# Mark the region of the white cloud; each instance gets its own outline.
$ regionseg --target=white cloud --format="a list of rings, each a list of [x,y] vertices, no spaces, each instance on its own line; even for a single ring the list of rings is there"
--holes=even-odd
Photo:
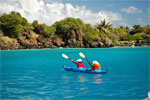
[[[121,9],[121,11],[125,12],[129,14],[137,14],[142,13],[142,10],[139,9],[133,6],[129,6],[131,7]]]
[[[77,6],[79,5],[73,6],[73,5],[69,3],[63,4],[63,3],[52,0],[49,1],[51,2],[45,2],[42,0],[3,0],[3,1],[1,0],[0,13],[0,14],[4,13],[8,13],[12,11],[16,11],[18,12],[30,22],[34,22],[32,21],[37,20],[41,23],[45,23],[49,25],[51,25],[55,22],[65,18],[68,17],[80,18],[82,20],[86,23],[90,23],[90,24],[94,25],[101,19],[106,19],[106,21],[109,21],[114,24],[115,23],[119,23],[119,25],[125,25],[126,23],[123,18],[118,12],[106,11],[100,11],[96,13],[95,13],[88,9],[84,6]]]
[[[150,15],[150,9],[147,9],[147,10]]]
[[[123,20],[122,16],[118,13],[115,13],[111,11],[101,11],[97,14],[99,14],[100,17],[101,15],[102,20],[104,18],[109,21],[119,21]]]
[[[141,18],[138,18],[137,20],[140,24],[144,25],[144,23]]]

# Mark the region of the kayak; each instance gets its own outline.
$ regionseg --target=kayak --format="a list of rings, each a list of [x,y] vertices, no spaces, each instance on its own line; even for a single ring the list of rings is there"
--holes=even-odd
[[[77,68],[64,66],[64,70],[68,71],[79,72],[85,73],[96,74],[104,74],[108,72],[108,69],[101,69],[101,71],[91,71],[87,69],[83,70],[78,70]]]

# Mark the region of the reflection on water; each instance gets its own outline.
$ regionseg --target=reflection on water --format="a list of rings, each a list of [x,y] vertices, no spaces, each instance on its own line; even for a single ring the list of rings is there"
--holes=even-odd
[[[79,81],[78,79],[78,82],[86,82],[86,78],[81,74],[79,74],[78,77]]]
[[[62,80],[63,78],[64,83],[68,83],[70,81],[70,77],[66,75],[62,75]]]
[[[102,83],[101,75],[100,74],[96,74],[95,76],[94,74],[94,83]]]

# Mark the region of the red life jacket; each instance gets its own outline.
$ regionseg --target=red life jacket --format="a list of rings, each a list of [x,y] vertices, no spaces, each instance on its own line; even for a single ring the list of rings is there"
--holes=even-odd
[[[71,61],[76,64],[77,64],[78,69],[80,67],[84,67],[85,69],[85,67],[82,63],[78,62]]]
[[[91,71],[94,70],[100,69],[100,64],[94,64],[94,68],[92,67]]]
[[[95,69],[100,69],[100,64],[94,64]]]

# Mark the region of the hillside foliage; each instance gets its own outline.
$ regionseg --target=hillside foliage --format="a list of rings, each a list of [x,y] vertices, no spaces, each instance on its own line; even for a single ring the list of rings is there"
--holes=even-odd
[[[89,24],[85,24],[81,19],[77,18],[69,17],[59,21],[55,22],[53,25],[49,26],[43,23],[44,24],[38,24],[40,23],[36,20],[35,20],[31,23],[28,22],[26,18],[22,17],[20,13],[12,11],[8,14],[3,13],[5,14],[0,15],[0,33],[4,35],[4,36],[8,36],[11,38],[16,38],[20,36],[23,31],[30,30],[34,31],[37,34],[39,34],[46,38],[50,38],[52,37],[59,36],[60,37],[68,32],[72,31],[70,30],[82,29],[84,33],[83,38],[84,41],[88,43],[96,42],[99,41],[103,41],[107,42],[107,41],[117,44],[121,41],[129,41],[142,40],[146,40],[150,41],[150,25],[143,26],[139,25],[133,25],[131,30],[128,26],[125,27],[121,26],[117,28],[113,28],[113,24],[109,23],[111,22],[106,22],[106,20],[101,20],[94,26],[93,26]]]

